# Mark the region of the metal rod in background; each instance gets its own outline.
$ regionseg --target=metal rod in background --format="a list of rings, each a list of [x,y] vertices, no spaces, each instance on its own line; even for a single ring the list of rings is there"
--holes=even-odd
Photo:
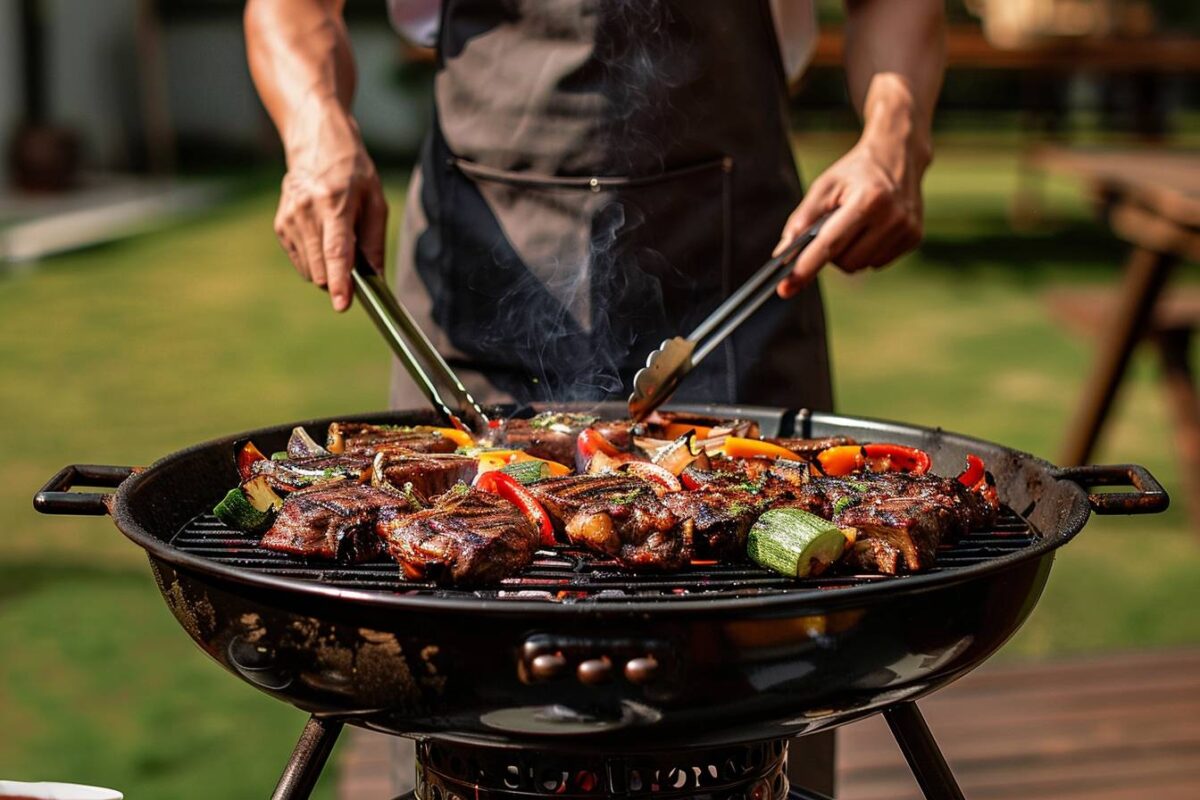
[[[905,702],[887,709],[883,713],[891,731],[906,759],[926,800],[966,800],[915,702]]]
[[[308,800],[343,727],[343,722],[311,716],[308,721],[285,769],[272,795],[272,800]]]

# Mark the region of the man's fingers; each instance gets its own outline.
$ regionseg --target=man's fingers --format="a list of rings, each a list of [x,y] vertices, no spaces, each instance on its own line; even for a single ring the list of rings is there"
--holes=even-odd
[[[850,242],[843,252],[831,260],[842,270],[848,272],[855,272],[890,261],[890,257],[886,255],[893,243],[898,242],[899,230],[893,227],[875,226],[867,222],[858,238]]]
[[[321,221],[310,207],[299,214],[296,226],[300,249],[306,262],[309,279],[319,287],[325,288],[328,282],[327,273],[323,252],[324,246]]]
[[[790,275],[781,282],[777,289],[779,295],[785,299],[792,297],[806,285],[826,263],[837,258],[857,235],[865,223],[865,219],[861,213],[851,207],[842,207],[831,215],[815,239],[800,253],[793,267]]]
[[[377,185],[368,190],[356,227],[359,245],[369,263],[382,273],[384,269],[385,259],[385,248],[388,212],[388,206],[380,187]]]
[[[327,220],[323,228],[323,251],[329,292],[332,305],[336,311],[344,311],[351,305],[352,293],[350,270],[353,268],[356,237],[349,218],[340,216]]]
[[[805,232],[824,214],[832,210],[834,195],[833,185],[829,182],[818,179],[811,187],[785,224],[780,240],[772,254],[773,258],[784,251],[791,242]]]

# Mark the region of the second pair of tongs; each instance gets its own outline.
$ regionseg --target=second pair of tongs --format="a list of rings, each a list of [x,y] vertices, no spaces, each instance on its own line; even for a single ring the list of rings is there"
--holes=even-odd
[[[489,419],[408,312],[392,293],[384,280],[359,251],[352,274],[356,296],[418,387],[450,425],[470,432],[482,438],[489,430]],[[449,399],[442,395],[442,390],[448,394]]]
[[[632,393],[628,404],[631,417],[636,421],[644,419],[670,397],[684,377],[774,294],[776,285],[787,276],[796,258],[816,237],[828,216],[824,216],[798,237],[782,252],[764,265],[685,338],[678,336],[665,341],[647,357],[646,366],[635,374]]]

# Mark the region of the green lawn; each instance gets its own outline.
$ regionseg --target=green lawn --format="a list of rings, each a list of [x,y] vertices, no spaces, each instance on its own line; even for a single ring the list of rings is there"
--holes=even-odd
[[[52,260],[0,279],[0,408],[11,421],[0,465],[0,506],[6,543],[0,562],[0,777],[85,781],[121,787],[132,797],[179,798],[266,796],[303,723],[303,715],[243,686],[200,655],[163,607],[140,552],[103,519],[38,518],[28,499],[44,479],[66,462],[141,464],[184,445],[230,431],[292,419],[382,408],[386,401],[386,351],[363,314],[332,315],[325,298],[294,278],[271,236],[272,192],[265,187],[202,219],[153,235]],[[840,410],[946,426],[1053,457],[1088,364],[1089,347],[1052,323],[1041,297],[1050,286],[1111,280],[1122,248],[1089,222],[1074,186],[1054,181],[1045,187],[1045,229],[1018,236],[1010,233],[1004,212],[1016,185],[1014,156],[1009,148],[944,147],[928,181],[928,240],[921,252],[886,272],[854,278],[831,274],[826,280]],[[1004,657],[1040,657],[1073,651],[1200,642],[1200,549],[1177,505],[1158,519],[1097,519],[1060,557],[1046,596]],[[1144,462],[1173,489],[1177,472],[1153,362],[1142,356],[1098,460]],[[804,166],[810,174],[831,157],[837,141],[806,141]]]

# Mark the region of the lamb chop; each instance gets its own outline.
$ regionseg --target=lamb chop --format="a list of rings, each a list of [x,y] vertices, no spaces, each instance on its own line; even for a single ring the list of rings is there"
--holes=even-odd
[[[613,474],[556,477],[531,484],[528,489],[547,511],[557,528],[564,531],[570,542],[613,557],[626,566],[637,569],[672,570],[681,568],[690,562],[693,553],[692,542],[693,521],[682,519],[665,506],[649,483],[637,477]]]
[[[335,422],[328,425],[327,446],[331,451],[349,455],[372,456],[380,449],[388,447],[402,447],[415,452],[430,453],[453,453],[458,446],[455,441],[426,426],[402,426],[349,422]]]
[[[402,448],[387,448],[379,450],[374,458],[371,479],[374,486],[388,486],[401,491],[415,490],[421,497],[431,497],[442,494],[458,483],[470,483],[475,477],[478,467],[478,461],[471,457],[454,454],[432,453],[418,453]]]
[[[400,508],[385,509],[380,515],[374,530],[409,579],[431,579],[443,584],[476,585],[497,582],[525,568],[531,563],[539,541],[538,531],[513,504],[495,495],[462,487],[445,493],[436,498],[431,508],[412,513]]]
[[[296,491],[287,497],[272,526],[264,535],[260,543],[264,548],[296,555],[353,563],[369,560],[380,553],[382,545],[374,530],[376,518],[384,508],[397,514],[406,514],[418,510],[410,499],[398,494],[355,482],[343,481]]]

